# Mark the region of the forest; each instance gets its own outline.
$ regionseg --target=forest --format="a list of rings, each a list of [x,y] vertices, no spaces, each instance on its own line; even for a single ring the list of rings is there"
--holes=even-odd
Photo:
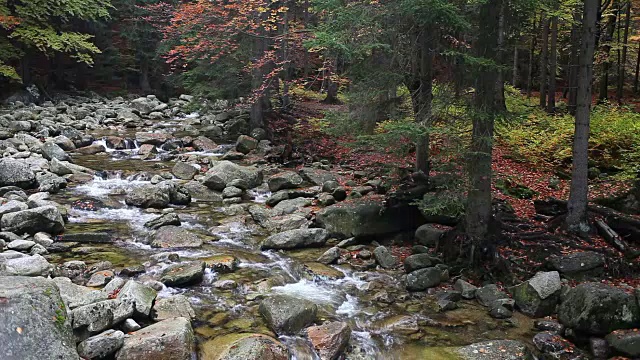
[[[625,0],[0,0],[0,324],[0,359],[222,360],[509,359],[640,359],[640,21],[640,1]]]

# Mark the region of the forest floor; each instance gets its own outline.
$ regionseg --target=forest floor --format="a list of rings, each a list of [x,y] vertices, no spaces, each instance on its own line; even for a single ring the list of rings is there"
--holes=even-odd
[[[634,274],[640,274],[640,265],[633,259],[628,258],[596,233],[592,234],[586,239],[571,235],[550,225],[552,219],[537,215],[533,201],[551,198],[568,200],[570,181],[558,178],[556,171],[523,161],[516,160],[507,144],[501,143],[498,137],[493,154],[493,169],[495,179],[508,179],[509,182],[521,185],[536,192],[529,198],[525,199],[512,196],[495,186],[493,188],[493,199],[506,201],[513,209],[515,216],[507,230],[503,230],[502,240],[496,249],[503,261],[498,272],[507,270],[508,276],[500,275],[500,279],[506,282],[516,282],[546,268],[549,257],[555,255],[563,255],[584,251],[592,251],[604,254],[607,260],[607,276],[601,281],[627,288],[640,285],[640,280],[636,280]],[[343,168],[357,170],[378,171],[380,175],[395,167],[395,180],[401,181],[399,174],[410,173],[414,159],[412,154],[403,157],[393,153],[353,146],[354,141],[351,136],[333,137],[319,130],[314,124],[314,119],[322,118],[325,110],[348,111],[345,105],[332,105],[324,104],[315,99],[302,99],[297,100],[293,113],[299,122],[293,126],[295,149],[311,160],[331,159],[333,164]],[[590,199],[608,197],[625,191],[632,185],[628,182],[608,178],[593,180],[590,185]],[[402,257],[410,253],[410,243],[394,247],[393,252]]]

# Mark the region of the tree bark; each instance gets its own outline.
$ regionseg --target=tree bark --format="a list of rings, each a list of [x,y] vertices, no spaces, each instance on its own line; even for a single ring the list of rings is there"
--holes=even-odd
[[[147,59],[143,57],[140,61],[140,77],[139,84],[140,88],[143,92],[143,93],[147,94],[151,93],[151,88],[149,78],[149,64]]]
[[[638,90],[640,81],[640,42],[638,42],[638,49],[636,62],[635,75],[634,81],[633,92],[636,96],[638,94]]]
[[[557,62],[557,49],[558,27],[558,17],[554,15],[551,19],[551,37],[549,69],[549,88],[548,93],[547,112],[551,113],[555,112],[556,103],[555,99],[556,93],[556,84]]]
[[[540,60],[540,106],[544,109],[546,108],[546,104],[547,76],[548,54],[549,21],[549,20],[543,13],[542,26],[542,40]]]
[[[537,22],[536,16],[534,15],[533,23],[533,27],[530,41],[529,58],[527,78],[527,97],[531,97],[532,93],[533,79],[533,71],[534,67],[533,65],[537,40],[537,30],[536,26]]]
[[[416,159],[415,168],[416,172],[421,172],[428,177],[430,169],[430,160],[429,145],[430,147],[429,128],[431,116],[433,93],[433,65],[434,51],[432,47],[430,30],[424,30],[419,34],[418,45],[418,57],[417,66],[415,70],[413,90],[411,91],[412,97],[412,102],[416,120],[422,133],[419,137],[416,144]]]
[[[597,13],[599,4],[598,0],[585,0],[584,7],[578,83],[577,105],[575,119],[575,132],[573,146],[572,176],[567,211],[566,224],[569,231],[580,233],[586,233],[589,229],[587,214],[588,198],[588,146],[590,127],[591,83],[593,68],[593,61],[595,49]]]
[[[475,113],[472,120],[473,125],[471,146],[468,164],[470,183],[465,214],[465,227],[466,233],[472,244],[471,260],[476,264],[487,258],[493,258],[494,254],[490,240],[487,235],[492,217],[491,170],[492,146],[495,114],[503,110],[496,99],[496,80],[499,76],[500,70],[496,67],[487,66],[481,69],[476,79]],[[477,56],[484,58],[492,59],[499,63],[500,55],[501,31],[503,27],[499,24],[503,20],[504,8],[503,0],[490,0],[481,6],[480,13],[479,35],[477,41]]]
[[[513,65],[512,72],[512,86],[517,87],[518,77],[518,48],[517,43],[514,47]]]
[[[581,13],[578,8],[573,10],[573,20],[571,32],[571,46],[569,70],[569,77],[568,82],[569,86],[568,103],[568,110],[570,114],[575,115],[576,108],[577,88],[577,80],[579,63],[580,33]]]

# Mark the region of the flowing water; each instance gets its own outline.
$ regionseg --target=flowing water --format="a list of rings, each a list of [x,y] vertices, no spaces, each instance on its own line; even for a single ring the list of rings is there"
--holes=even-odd
[[[209,239],[202,248],[177,251],[152,248],[146,244],[150,233],[142,224],[159,216],[159,212],[126,206],[123,196],[133,188],[150,183],[141,173],[158,174],[169,170],[173,163],[155,160],[143,161],[138,155],[139,148],[135,142],[129,142],[126,150],[109,149],[103,154],[74,157],[76,163],[101,171],[92,181],[70,187],[54,199],[68,206],[79,200],[90,200],[100,205],[93,209],[70,209],[68,215],[67,234],[90,232],[106,232],[112,235],[113,243],[81,244],[63,253],[50,255],[53,262],[81,259],[89,264],[109,259],[116,267],[144,265],[146,272],[139,280],[151,279],[167,265],[152,261],[150,256],[163,252],[179,253],[182,261],[194,259],[207,260],[231,256],[238,260],[238,269],[231,273],[219,273],[208,269],[202,284],[181,288],[164,287],[158,297],[181,294],[189,298],[197,314],[194,326],[199,342],[230,333],[255,332],[273,335],[256,310],[262,298],[271,294],[285,294],[312,301],[319,306],[318,319],[347,321],[353,330],[347,359],[429,359],[429,349],[442,346],[461,345],[480,340],[506,338],[531,338],[530,321],[517,315],[509,322],[490,319],[485,310],[471,303],[462,303],[460,309],[446,313],[438,313],[432,300],[424,296],[407,293],[399,272],[359,271],[348,264],[328,267],[312,262],[327,249],[309,249],[284,252],[260,250],[259,243],[266,233],[251,222],[244,211],[240,215],[230,206],[200,201],[172,210],[180,215],[183,226]],[[304,337],[286,336],[279,339],[289,347],[294,359],[314,359],[318,358]],[[214,285],[218,280],[234,280],[239,286],[230,290],[217,289]],[[265,190],[251,192],[255,203],[262,204],[270,194]],[[187,156],[221,155],[215,152],[187,152]],[[162,123],[162,127],[172,127],[176,123]],[[99,144],[108,145],[103,139]]]

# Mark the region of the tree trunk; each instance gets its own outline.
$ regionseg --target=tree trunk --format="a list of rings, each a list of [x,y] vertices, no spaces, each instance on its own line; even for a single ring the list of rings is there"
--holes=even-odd
[[[417,85],[412,92],[412,101],[416,120],[423,134],[418,138],[416,145],[416,157],[415,170],[428,176],[430,171],[429,134],[428,134],[431,116],[431,109],[433,97],[433,65],[434,51],[431,47],[430,37],[432,32],[429,30],[425,30],[420,33],[418,41],[419,51],[419,56],[417,69]]]
[[[139,86],[143,93],[147,94],[151,93],[151,88],[149,78],[149,63],[147,59],[143,57],[140,61],[140,73]]]
[[[514,47],[513,65],[512,72],[512,86],[517,87],[518,77],[518,48],[517,43]]]
[[[626,74],[626,69],[628,49],[628,44],[629,32],[631,16],[631,2],[627,1],[626,5],[625,19],[623,41],[622,53],[620,63],[618,75],[617,93],[617,97],[618,103],[622,103],[622,99],[624,95],[624,85]]]
[[[589,229],[587,214],[588,196],[588,147],[590,127],[591,83],[595,47],[597,14],[599,4],[598,0],[585,0],[584,7],[578,83],[577,105],[575,117],[575,133],[573,147],[572,175],[568,205],[566,223],[568,230],[579,233],[586,233]]]
[[[533,71],[534,67],[533,65],[537,40],[537,32],[536,25],[537,21],[536,16],[534,16],[532,34],[531,34],[529,54],[528,72],[527,75],[527,97],[531,97],[532,93],[533,79]]]
[[[476,79],[476,96],[475,101],[476,113],[473,117],[472,139],[468,165],[470,181],[465,214],[465,227],[466,233],[472,243],[472,250],[471,259],[475,263],[494,256],[492,245],[488,236],[489,224],[492,217],[491,172],[492,146],[495,114],[501,111],[502,107],[496,100],[496,80],[499,76],[500,70],[496,67],[482,67]],[[491,59],[499,63],[500,55],[500,44],[503,37],[500,32],[504,28],[499,24],[503,21],[504,5],[503,0],[490,0],[481,6],[480,13],[479,35],[477,41],[477,53],[479,57]]]
[[[611,44],[616,27],[617,13],[618,1],[615,0],[613,6],[617,9],[610,14],[606,24],[606,28],[601,37],[600,44],[601,42],[602,59],[603,57],[602,64],[601,77],[599,87],[598,102],[604,102],[608,100],[609,74],[608,74],[610,67],[610,52],[612,47]]]
[[[337,59],[329,61],[329,60],[326,61],[327,65],[325,65],[325,77],[326,97],[322,101],[323,103],[332,104],[339,104],[341,103],[337,96],[339,88],[337,83],[332,80],[332,77],[336,67]]]
[[[551,37],[549,69],[549,86],[548,95],[547,112],[554,113],[556,104],[555,98],[556,94],[556,84],[557,62],[557,48],[558,26],[558,16],[551,17]]]
[[[577,80],[579,63],[580,33],[581,13],[578,8],[573,10],[573,20],[571,32],[571,46],[569,70],[569,77],[568,82],[569,86],[568,105],[568,110],[570,114],[575,115],[577,91]]]
[[[639,86],[640,80],[640,42],[638,42],[638,50],[636,62],[635,74],[633,90],[634,94],[637,95],[638,93]]]
[[[291,101],[290,103],[289,84],[290,78],[289,74],[288,41],[289,23],[288,16],[288,12],[285,12],[284,16],[283,29],[282,60],[286,64],[284,64],[282,73],[283,89],[281,104],[282,109],[286,111],[290,108]]]
[[[546,95],[547,83],[547,75],[548,53],[549,22],[549,20],[543,13],[542,28],[542,45],[540,59],[540,105],[544,110],[546,107],[546,101],[547,93]]]

